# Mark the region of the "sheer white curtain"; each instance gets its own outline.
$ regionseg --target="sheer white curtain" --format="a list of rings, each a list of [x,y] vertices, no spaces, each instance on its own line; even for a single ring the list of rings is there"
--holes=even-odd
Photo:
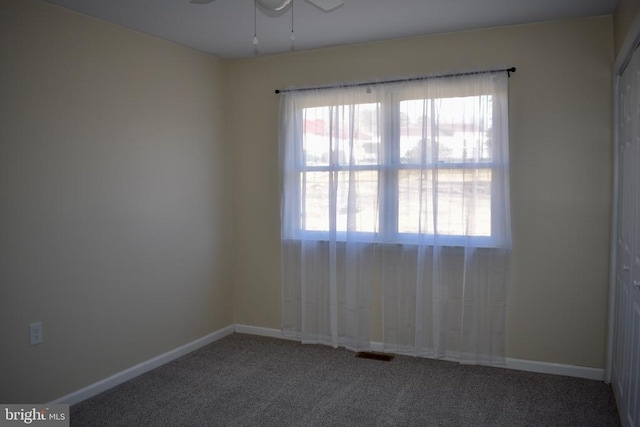
[[[379,203],[378,193],[380,122],[380,95],[368,93],[362,88],[289,93],[283,96],[281,104],[282,222],[283,330],[305,342],[344,346],[353,350],[369,348],[370,340],[372,284],[376,278],[374,237],[378,231]]]
[[[504,357],[504,338],[510,247],[508,158],[507,75],[503,73],[482,73],[470,75],[363,86],[289,92],[281,95],[281,115],[283,332],[304,341],[363,350],[371,346],[371,325],[381,325],[384,349],[388,351],[456,360],[466,363],[500,364]]]

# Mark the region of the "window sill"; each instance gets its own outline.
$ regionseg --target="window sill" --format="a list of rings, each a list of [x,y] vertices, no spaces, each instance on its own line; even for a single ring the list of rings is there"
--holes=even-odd
[[[331,242],[344,243],[351,242],[355,243],[372,244],[380,246],[396,246],[400,245],[415,246],[423,246],[462,247],[485,248],[508,249],[510,246],[492,237],[484,236],[462,236],[440,235],[436,236],[430,235],[421,236],[412,234],[400,234],[386,239],[375,233],[362,233],[358,232],[348,233],[343,232],[331,234],[332,233],[317,231],[308,231],[298,233],[292,236],[282,238],[287,241],[312,242]]]

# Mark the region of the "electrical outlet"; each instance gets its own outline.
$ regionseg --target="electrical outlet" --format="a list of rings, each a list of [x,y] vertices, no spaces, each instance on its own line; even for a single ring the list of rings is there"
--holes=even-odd
[[[30,344],[31,346],[43,343],[43,326],[42,321],[36,322],[30,324],[29,330]]]

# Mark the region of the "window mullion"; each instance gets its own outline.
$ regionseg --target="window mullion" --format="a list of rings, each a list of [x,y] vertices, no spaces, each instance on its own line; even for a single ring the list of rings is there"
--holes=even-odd
[[[380,199],[380,233],[382,241],[392,241],[398,233],[398,186],[399,142],[399,105],[391,94],[387,94],[382,101],[381,116],[382,114],[382,156],[380,180],[381,180]]]

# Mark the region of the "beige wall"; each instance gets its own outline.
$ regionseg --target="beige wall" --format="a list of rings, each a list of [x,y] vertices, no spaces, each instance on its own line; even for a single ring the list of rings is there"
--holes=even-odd
[[[0,380],[0,402],[26,403],[52,400],[233,323],[230,253],[231,202],[225,120],[227,64],[207,55],[34,0],[3,0],[0,4]],[[28,324],[33,321],[44,321],[44,344],[28,346]]]
[[[586,19],[430,36],[258,58],[233,62],[230,67],[231,113],[231,138],[233,142],[234,218],[234,281],[236,322],[270,328],[280,328],[280,290],[278,148],[277,142],[278,98],[272,91],[291,85],[306,85],[514,65],[519,69],[510,80],[510,118],[514,252],[514,270],[509,303],[507,349],[508,357],[602,368],[604,364],[607,302],[611,156],[611,77],[613,57],[612,17]]]
[[[636,0],[618,0],[617,7],[614,16],[614,51],[617,55],[619,53],[630,29],[640,10],[640,1]]]

